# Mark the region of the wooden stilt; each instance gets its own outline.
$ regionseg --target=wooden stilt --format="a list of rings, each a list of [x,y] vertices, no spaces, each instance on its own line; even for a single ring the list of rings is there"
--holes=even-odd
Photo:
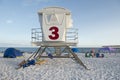
[[[77,62],[78,60],[78,63],[84,67],[84,68],[88,70],[88,69],[84,64],[79,58],[71,49],[68,45],[67,47],[68,49],[73,56],[76,60]]]
[[[61,46],[61,49],[62,47],[65,47],[65,49],[62,52],[64,52],[66,50],[73,55],[73,57],[70,57],[70,56],[61,56],[61,55],[56,55],[56,56],[53,56],[53,58],[75,58],[75,60],[86,69],[88,70],[88,68],[84,65],[84,63],[79,59],[79,57],[73,52],[69,46]],[[33,57],[33,58],[48,58],[48,56],[42,56],[43,52],[45,52],[46,48],[47,48],[47,46],[42,46],[42,47],[38,48],[38,50],[36,51],[36,53],[34,53],[26,61],[24,60],[19,64],[20,67],[19,68],[22,67],[23,64],[24,64]],[[42,48],[43,47],[43,49]],[[49,46],[50,47],[50,46]],[[61,53],[60,53],[61,54]],[[34,56],[34,57],[33,56]]]
[[[15,69],[18,69],[22,67],[22,66],[28,62],[28,60],[34,56],[35,57],[41,49],[41,47],[39,47],[38,50],[33,53],[32,54],[27,60],[24,60],[18,64],[18,68]]]

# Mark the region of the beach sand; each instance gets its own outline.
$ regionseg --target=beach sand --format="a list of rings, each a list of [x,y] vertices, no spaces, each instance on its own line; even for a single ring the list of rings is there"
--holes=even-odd
[[[0,53],[0,80],[120,80],[120,53],[114,54],[105,54],[105,57],[103,58],[86,58],[85,59],[84,54],[77,54],[79,57],[83,62],[90,70],[87,70],[83,67],[75,62],[75,61],[70,58],[60,58],[62,59],[56,58],[53,59],[45,58],[47,61],[45,64],[39,65],[32,65],[23,69],[24,68],[21,68],[17,70],[15,69],[20,62],[31,55],[32,54],[24,53],[24,57],[20,58],[3,58],[3,53]]]

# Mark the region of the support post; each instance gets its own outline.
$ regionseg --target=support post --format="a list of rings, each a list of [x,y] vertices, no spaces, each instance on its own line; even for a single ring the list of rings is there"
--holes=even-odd
[[[73,56],[76,60],[77,62],[78,60],[78,63],[84,67],[84,68],[88,70],[88,69],[84,64],[79,58],[71,49],[68,45],[67,47],[68,49]]]

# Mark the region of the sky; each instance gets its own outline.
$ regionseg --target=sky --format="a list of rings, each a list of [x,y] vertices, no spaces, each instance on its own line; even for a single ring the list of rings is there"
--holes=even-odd
[[[73,21],[73,26],[74,28],[78,28],[79,37],[79,41],[78,46],[83,46],[85,47],[90,46],[94,46],[113,45],[120,45],[120,36],[119,38],[120,32],[120,0],[0,0],[0,46],[3,47],[14,46],[19,47],[19,46],[23,47],[27,46],[31,46],[31,29],[34,28],[40,28],[40,25],[37,12],[42,9],[46,7],[54,6],[63,7],[70,10],[71,12],[72,17]]]

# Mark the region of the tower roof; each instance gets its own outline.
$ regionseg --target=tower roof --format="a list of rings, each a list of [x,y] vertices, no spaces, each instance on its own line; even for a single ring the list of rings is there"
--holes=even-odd
[[[67,9],[60,7],[45,7],[47,8],[43,8],[43,9],[38,11],[39,14],[46,13],[55,13],[53,12],[58,13],[67,13],[65,14],[70,15],[70,11]]]

